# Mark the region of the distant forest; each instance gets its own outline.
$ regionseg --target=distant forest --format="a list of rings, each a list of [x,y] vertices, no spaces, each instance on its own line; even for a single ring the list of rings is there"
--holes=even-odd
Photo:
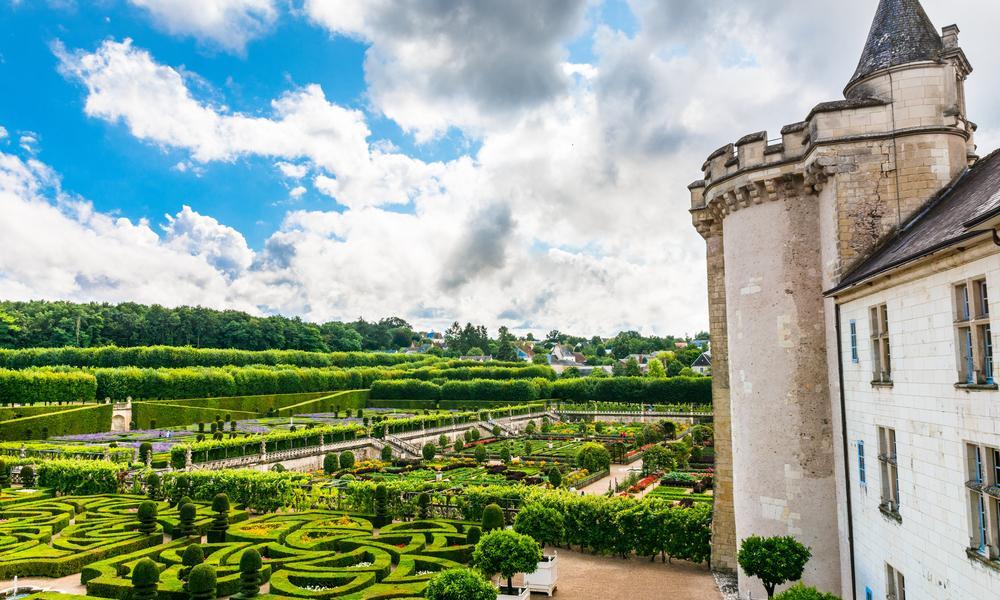
[[[405,320],[394,316],[370,322],[362,319],[347,323],[334,321],[318,324],[281,316],[254,316],[241,311],[182,306],[177,308],[131,303],[76,303],[64,301],[1,301],[0,306],[0,348],[52,347],[90,347],[112,345],[123,347],[161,345],[254,350],[355,351],[385,351],[397,350],[423,341],[420,334]],[[572,344],[596,364],[612,361],[611,353],[605,353],[605,345],[616,348],[614,353],[619,359],[631,353],[645,353],[672,349],[681,338],[642,336],[636,332],[622,332],[610,339],[577,337],[552,330],[543,340],[527,336],[537,352],[551,348],[556,343]],[[515,360],[514,347],[516,339],[505,327],[501,327],[496,338],[491,338],[483,325],[455,323],[443,332],[448,351],[432,348],[432,353],[453,356],[484,352],[504,360]],[[696,338],[708,338],[707,334],[699,333]]]

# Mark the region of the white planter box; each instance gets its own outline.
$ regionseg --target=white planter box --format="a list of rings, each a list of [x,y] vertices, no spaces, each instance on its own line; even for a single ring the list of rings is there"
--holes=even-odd
[[[545,593],[550,597],[555,590],[557,585],[557,556],[555,553],[551,556],[546,555],[544,560],[538,563],[535,573],[525,574],[524,583],[531,592]]]
[[[497,600],[530,600],[531,591],[527,586],[522,588],[514,588],[518,593],[515,595],[502,593],[502,592],[498,595]]]

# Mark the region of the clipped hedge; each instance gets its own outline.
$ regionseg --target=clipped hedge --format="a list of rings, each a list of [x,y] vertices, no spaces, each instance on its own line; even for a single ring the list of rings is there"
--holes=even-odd
[[[191,425],[200,422],[214,422],[216,416],[220,415],[222,409],[197,407],[146,401],[133,403],[132,408],[132,419],[140,429],[149,427],[151,422],[155,420],[157,428]],[[258,418],[258,413],[254,412],[225,409],[225,413],[230,415],[234,420]]]
[[[79,372],[67,372],[45,369],[8,370],[0,368],[0,404],[29,404],[51,402],[76,402],[96,399],[97,381],[93,374]]]
[[[185,496],[195,500],[212,501],[217,494],[225,493],[234,504],[259,512],[271,512],[290,505],[294,496],[294,491],[299,484],[306,482],[308,478],[305,474],[289,472],[264,472],[247,469],[226,469],[222,470],[198,470],[187,472],[164,472],[161,484],[165,495],[174,502]]]
[[[559,380],[551,384],[551,397],[573,401],[622,402],[637,402],[649,404],[711,404],[711,377],[681,377],[663,378],[619,377],[597,378],[585,377],[581,378]]]
[[[52,489],[62,495],[112,494],[121,491],[125,474],[128,470],[127,464],[118,463],[101,460],[47,460],[39,463],[36,468],[38,486]]]
[[[67,435],[105,432],[111,429],[113,406],[109,404],[94,404],[82,406],[68,407],[63,410],[39,414],[0,422],[0,440],[10,441],[30,439],[37,440],[42,438],[43,432],[47,431],[48,437]]]
[[[366,408],[369,390],[350,390],[332,394],[282,407],[277,411],[279,415],[292,415],[301,414],[338,412],[348,409]]]
[[[356,424],[347,426],[335,426],[317,427],[295,431],[279,431],[258,435],[254,435],[218,440],[208,440],[187,444],[175,444],[171,449],[170,465],[176,468],[184,468],[186,461],[186,452],[190,449],[193,463],[199,463],[237,457],[261,454],[261,445],[264,444],[267,452],[273,452],[297,448],[311,447],[355,439],[359,433],[365,430]]]

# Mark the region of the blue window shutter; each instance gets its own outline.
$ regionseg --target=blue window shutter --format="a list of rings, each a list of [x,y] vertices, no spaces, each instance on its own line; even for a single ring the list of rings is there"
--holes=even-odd
[[[853,363],[858,363],[859,361],[857,339],[857,325],[855,320],[851,320],[849,323],[850,337],[850,341],[851,359]]]
[[[874,598],[872,589],[870,587],[866,587],[865,590],[865,600],[873,600]]]
[[[859,440],[857,444],[858,454],[859,481],[862,485],[866,485],[866,470],[864,442],[863,440]]]

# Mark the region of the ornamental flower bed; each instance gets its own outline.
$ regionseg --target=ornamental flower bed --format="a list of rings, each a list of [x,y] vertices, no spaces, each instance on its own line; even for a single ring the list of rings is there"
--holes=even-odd
[[[657,481],[657,476],[653,475],[645,477],[641,479],[635,484],[628,489],[628,493],[638,493],[644,490]]]

